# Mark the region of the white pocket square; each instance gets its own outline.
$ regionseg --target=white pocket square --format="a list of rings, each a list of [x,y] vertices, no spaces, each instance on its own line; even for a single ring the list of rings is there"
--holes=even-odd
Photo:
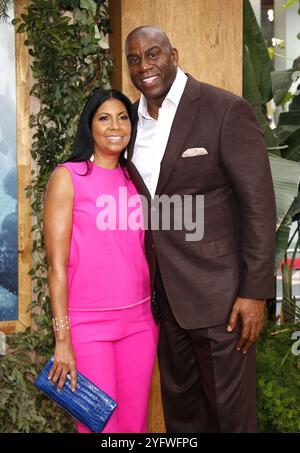
[[[205,148],[201,147],[202,148],[190,148],[184,151],[182,155],[182,157],[192,157],[204,155],[208,154],[207,150]]]

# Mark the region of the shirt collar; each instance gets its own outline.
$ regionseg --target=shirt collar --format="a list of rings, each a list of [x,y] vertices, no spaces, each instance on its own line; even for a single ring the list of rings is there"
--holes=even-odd
[[[164,106],[169,102],[170,102],[177,108],[183,93],[187,81],[187,77],[183,71],[178,67],[176,76],[174,81],[167,95],[162,104],[162,108]],[[154,119],[148,114],[147,102],[145,97],[142,93],[140,99],[138,110],[138,115],[140,120],[145,119]]]

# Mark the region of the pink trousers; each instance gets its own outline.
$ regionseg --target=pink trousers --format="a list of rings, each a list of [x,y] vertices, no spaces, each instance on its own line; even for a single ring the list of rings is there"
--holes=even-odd
[[[83,374],[118,402],[118,406],[104,429],[102,433],[147,433],[147,422],[148,402],[157,347],[159,329],[153,319],[150,306],[150,300],[134,307],[108,311],[69,311],[71,322],[71,339],[75,354],[77,370]],[[89,429],[77,421],[77,429],[79,433],[89,433]]]

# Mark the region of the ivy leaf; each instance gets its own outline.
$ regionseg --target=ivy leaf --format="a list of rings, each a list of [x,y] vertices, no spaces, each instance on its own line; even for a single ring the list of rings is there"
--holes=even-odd
[[[83,11],[76,7],[74,15],[74,19],[78,22],[83,25],[86,25],[87,21],[86,11]]]
[[[84,60],[86,64],[91,64],[92,62],[92,58],[89,54]]]
[[[98,26],[95,24],[94,27],[94,36],[96,40],[100,40],[101,38],[101,37]]]
[[[99,45],[101,49],[107,50],[109,49],[109,45],[107,41],[103,39],[100,39],[99,41]]]
[[[14,25],[18,24],[21,20],[20,18],[14,18],[13,20],[12,18],[11,24]]]
[[[25,32],[26,28],[26,24],[24,23],[23,23],[17,28],[16,32],[18,33],[22,33]]]
[[[97,6],[95,2],[92,0],[80,0],[80,7],[89,11],[94,14],[96,13]]]

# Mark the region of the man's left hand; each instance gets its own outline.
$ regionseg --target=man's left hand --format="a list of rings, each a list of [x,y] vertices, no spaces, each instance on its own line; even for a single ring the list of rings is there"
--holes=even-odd
[[[246,353],[262,331],[264,324],[265,300],[259,299],[250,299],[238,297],[236,300],[232,310],[230,318],[228,323],[227,330],[229,332],[233,331],[240,315],[242,322],[242,327],[241,334],[236,346],[238,351],[242,349],[242,353]]]

